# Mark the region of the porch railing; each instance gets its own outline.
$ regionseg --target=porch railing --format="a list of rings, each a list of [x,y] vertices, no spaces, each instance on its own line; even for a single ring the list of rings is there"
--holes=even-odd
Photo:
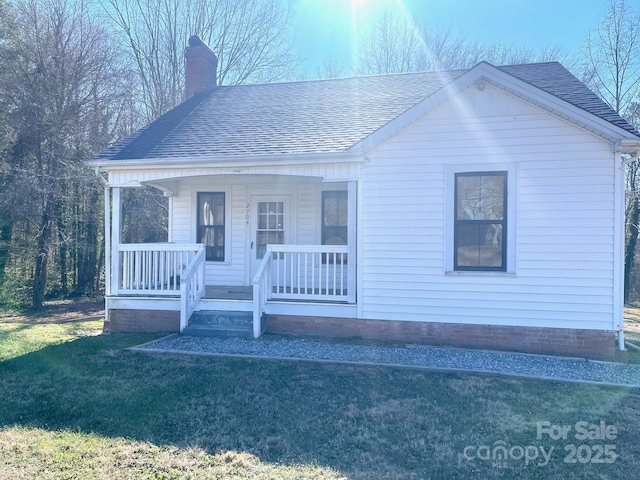
[[[151,243],[153,244],[120,244],[117,248],[117,255],[119,255],[119,267],[112,285],[112,292],[116,295],[145,295],[178,296],[181,292],[181,279],[198,254],[204,249],[202,245],[192,244]]]
[[[347,258],[348,246],[308,245],[268,245],[264,256],[252,281],[253,291],[253,329],[254,337],[259,337],[263,332],[262,316],[269,299],[299,300],[313,300],[353,302],[355,285],[355,278],[348,265]]]
[[[263,328],[262,318],[267,301],[271,299],[272,293],[272,284],[271,280],[272,274],[272,251],[268,246],[266,252],[261,262],[252,281],[253,293],[253,334],[256,339],[263,333]]]
[[[314,245],[268,245],[266,253],[252,281],[253,293],[253,324],[254,336],[259,337],[265,328],[262,318],[267,302],[272,299],[355,303],[355,267],[348,255],[348,246]],[[203,245],[197,244],[193,245],[161,243],[155,244],[118,244],[119,267],[112,281],[112,294],[119,295],[171,296],[180,297],[180,331],[185,328],[191,315],[198,305],[205,291],[205,251]]]
[[[199,249],[192,261],[182,275],[180,280],[181,294],[180,327],[181,333],[187,326],[189,319],[195,310],[205,291],[205,250],[201,244]]]
[[[327,301],[348,301],[350,284],[347,254],[348,249],[347,245],[269,245],[272,252],[272,277],[273,285],[272,298],[283,299],[318,300]]]

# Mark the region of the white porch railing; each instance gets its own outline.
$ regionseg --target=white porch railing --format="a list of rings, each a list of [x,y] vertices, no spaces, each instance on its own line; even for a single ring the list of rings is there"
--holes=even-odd
[[[348,246],[314,245],[268,245],[266,253],[252,281],[253,293],[253,334],[258,338],[263,332],[262,316],[268,301],[274,299],[314,301],[326,301],[355,303],[355,270],[353,262],[347,262]],[[191,315],[197,307],[205,292],[205,250],[203,245],[197,244],[192,245],[161,243],[155,244],[119,244],[116,250],[119,262],[112,281],[112,295],[180,296],[180,332],[185,328]]]
[[[119,258],[118,269],[112,285],[112,295],[155,295],[178,296],[181,292],[181,278],[194,259],[203,249],[202,245],[190,244],[152,243],[154,244],[121,244],[117,246],[117,254]]]
[[[112,292],[116,295],[143,295],[166,296],[180,296],[180,331],[184,330],[191,315],[197,306],[205,291],[205,250],[203,244],[183,244],[157,243],[152,244],[121,244],[117,246],[117,253],[119,257],[119,267],[117,271],[117,276],[113,279]]]
[[[333,301],[348,301],[349,281],[349,270],[347,260],[347,245],[270,245],[272,256],[272,273],[273,289],[272,298]]]
[[[252,281],[253,291],[253,332],[254,338],[258,338],[263,333],[262,324],[262,317],[266,303],[272,297],[272,284],[271,280],[272,274],[272,252],[270,247],[267,247],[266,253],[261,262]]]
[[[201,244],[201,247],[186,270],[183,273],[180,280],[181,294],[180,326],[181,333],[187,326],[189,319],[195,310],[203,295],[205,290],[205,250]]]
[[[269,299],[354,302],[355,278],[353,268],[350,269],[347,260],[348,246],[312,245],[268,245],[265,255],[253,279],[253,323],[254,337],[259,337],[262,333],[262,315]]]

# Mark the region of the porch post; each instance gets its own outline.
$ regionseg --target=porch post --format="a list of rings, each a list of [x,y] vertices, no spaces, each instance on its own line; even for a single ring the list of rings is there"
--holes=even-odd
[[[120,258],[119,251],[119,247],[121,240],[121,231],[122,227],[121,214],[121,187],[114,187],[112,190],[112,205],[111,240],[111,290],[112,294],[118,294],[120,279],[120,268],[119,264]]]
[[[357,269],[356,261],[357,257],[356,253],[357,229],[357,181],[348,181],[348,202],[347,237],[348,251],[347,255],[348,261],[347,301],[347,303],[356,303],[356,273]]]
[[[104,260],[105,276],[105,296],[111,296],[111,263],[112,259],[111,254],[111,193],[110,188],[107,184],[104,189],[104,250],[105,256]]]

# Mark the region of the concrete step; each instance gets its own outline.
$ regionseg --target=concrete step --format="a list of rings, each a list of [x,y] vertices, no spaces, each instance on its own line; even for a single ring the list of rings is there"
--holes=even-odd
[[[184,329],[183,335],[202,337],[218,337],[253,338],[253,331],[252,326],[245,327],[222,325],[202,325],[198,324],[194,325],[192,324]]]
[[[192,315],[190,323],[183,332],[184,335],[199,336],[209,336],[238,337],[249,338],[253,337],[253,317],[252,312],[234,311],[197,311]]]
[[[191,317],[191,325],[209,325],[232,326],[241,326],[252,325],[253,317],[253,312],[237,311],[207,311],[203,310],[194,312]]]

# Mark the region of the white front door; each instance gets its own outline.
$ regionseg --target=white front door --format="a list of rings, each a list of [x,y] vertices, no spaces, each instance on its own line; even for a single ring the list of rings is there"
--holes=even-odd
[[[265,255],[268,244],[284,244],[289,242],[291,228],[289,210],[289,197],[280,195],[272,196],[259,195],[251,197],[251,224],[248,256],[249,254],[250,276],[249,281],[251,282],[259,266]]]

